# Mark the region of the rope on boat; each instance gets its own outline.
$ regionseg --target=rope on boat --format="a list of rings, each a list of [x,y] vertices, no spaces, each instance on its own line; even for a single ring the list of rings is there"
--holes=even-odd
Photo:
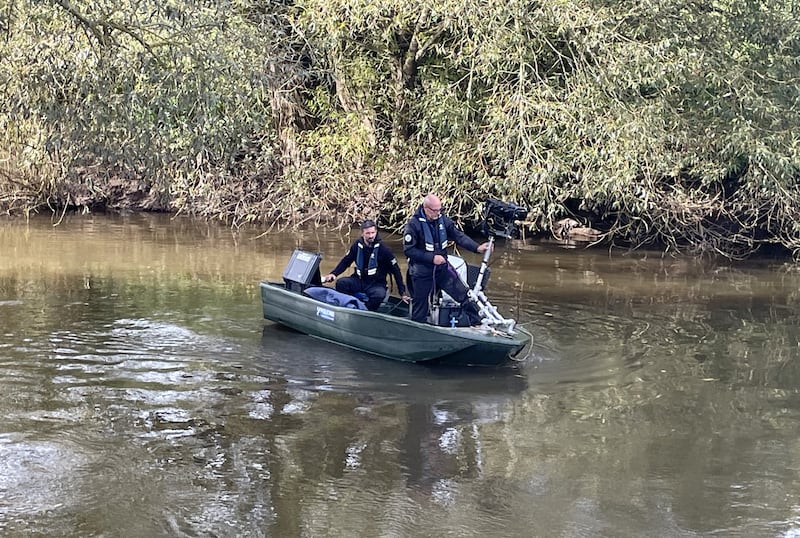
[[[519,362],[523,362],[527,360],[532,355],[533,343],[534,343],[533,334],[526,329],[522,328],[521,324],[516,326],[516,330],[520,331],[529,336],[529,340],[528,349],[524,357],[520,358],[515,357],[511,357],[511,360]]]
[[[404,304],[402,300],[400,300],[391,307],[386,313],[387,314],[391,314],[400,304]]]

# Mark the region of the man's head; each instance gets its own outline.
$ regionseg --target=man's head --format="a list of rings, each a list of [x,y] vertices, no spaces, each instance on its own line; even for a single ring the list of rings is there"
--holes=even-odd
[[[428,220],[433,220],[438,219],[441,214],[442,208],[441,202],[438,196],[432,193],[430,193],[423,198],[423,208],[425,215]]]
[[[362,222],[360,226],[361,232],[361,236],[367,245],[371,245],[374,241],[377,235],[377,227],[374,221],[370,219],[367,219]]]

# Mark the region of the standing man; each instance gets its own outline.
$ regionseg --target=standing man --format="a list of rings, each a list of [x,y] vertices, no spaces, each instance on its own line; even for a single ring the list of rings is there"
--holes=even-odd
[[[412,320],[424,323],[428,318],[431,297],[437,289],[443,290],[455,300],[464,305],[467,300],[468,290],[458,277],[454,269],[450,268],[447,259],[446,244],[449,239],[464,249],[477,253],[483,253],[490,247],[488,242],[479,244],[456,228],[452,220],[442,214],[442,207],[440,199],[432,193],[425,196],[421,205],[406,225],[404,235],[404,252],[409,260],[409,276],[413,302],[412,307]]]
[[[408,302],[409,298],[406,294],[406,288],[396,258],[389,248],[379,240],[376,223],[371,220],[364,220],[361,225],[361,237],[352,244],[345,255],[331,272],[323,278],[323,282],[335,281],[336,277],[345,271],[355,262],[355,270],[352,275],[338,280],[335,285],[336,291],[350,295],[357,296],[362,293],[366,298],[365,302],[368,310],[376,311],[385,298],[387,290],[387,274],[392,273],[398,286],[398,290],[404,301]]]

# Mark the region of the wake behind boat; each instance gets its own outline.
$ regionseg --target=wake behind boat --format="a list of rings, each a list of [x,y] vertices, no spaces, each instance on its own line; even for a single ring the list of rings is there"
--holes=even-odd
[[[261,281],[260,286],[264,318],[284,325],[308,335],[378,356],[400,361],[453,366],[489,366],[501,364],[517,356],[532,341],[529,333],[517,327],[515,321],[503,318],[488,300],[481,287],[491,248],[486,253],[475,284],[469,291],[470,298],[478,308],[483,321],[477,326],[457,326],[454,307],[441,298],[432,310],[431,323],[421,323],[410,320],[409,306],[396,296],[388,296],[376,311],[358,309],[357,298],[340,295],[321,285],[319,270],[321,255],[299,250],[295,250],[283,274],[283,282]]]

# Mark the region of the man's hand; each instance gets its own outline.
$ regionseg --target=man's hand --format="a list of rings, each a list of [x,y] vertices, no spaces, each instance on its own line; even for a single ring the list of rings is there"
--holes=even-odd
[[[336,277],[333,273],[329,273],[331,274],[325,275],[326,276],[322,277],[322,281],[323,283],[332,282],[336,279]]]
[[[411,298],[410,296],[406,294],[402,294],[401,299],[404,303],[408,304],[410,302]]]
[[[447,261],[445,257],[441,255],[437,254],[433,257],[433,261],[434,265],[440,265],[444,264]]]
[[[490,243],[488,242],[484,242],[478,246],[477,252],[479,253],[483,253],[488,249],[490,248]]]

